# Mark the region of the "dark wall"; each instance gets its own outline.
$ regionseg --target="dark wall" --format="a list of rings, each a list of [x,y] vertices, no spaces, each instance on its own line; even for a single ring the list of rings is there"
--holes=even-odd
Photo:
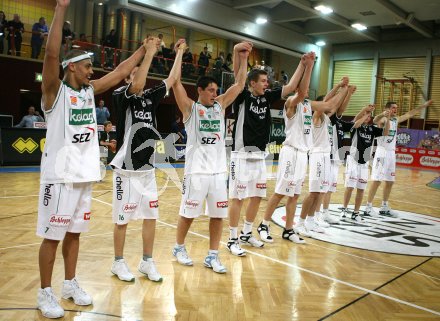
[[[1,73],[0,82],[0,114],[14,115],[14,125],[19,122],[23,116],[27,114],[27,110],[30,104],[34,104],[37,110],[41,110],[40,102],[41,100],[41,83],[35,82],[35,73],[42,73],[42,62],[4,56],[0,56],[0,69]],[[173,121],[178,110],[172,90],[170,90],[170,94],[162,102],[158,110],[157,121],[158,119],[158,130],[161,132],[169,132]],[[105,93],[95,96],[96,103],[102,98],[109,109],[111,114],[111,120],[116,123],[115,117],[116,113],[114,108],[111,104],[111,98],[113,90],[124,84],[122,83]],[[184,84],[189,97],[195,100],[197,99],[197,92],[195,86],[190,84]],[[161,79],[147,79],[146,87],[151,87],[160,83]],[[105,75],[105,71],[95,69],[93,78],[97,79]],[[60,78],[63,74],[60,66]],[[29,90],[21,93],[20,89]]]

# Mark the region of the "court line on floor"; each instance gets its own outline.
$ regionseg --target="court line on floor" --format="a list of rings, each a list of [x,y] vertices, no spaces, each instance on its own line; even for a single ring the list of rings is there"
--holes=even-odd
[[[253,251],[247,250],[247,253],[249,253],[264,259],[302,271],[319,277],[357,289],[366,292],[370,294],[376,295],[389,300],[402,304],[440,316],[440,311],[433,310],[402,300],[362,287],[357,285],[328,276],[327,275],[304,268],[298,266],[290,263],[261,254]],[[209,240],[208,236],[195,232],[190,231],[187,233]],[[170,227],[177,228],[176,225],[157,220],[159,222],[165,225]],[[100,202],[109,206],[113,205],[109,203],[95,198],[91,198],[94,200]],[[226,242],[220,242],[221,244],[226,245]]]

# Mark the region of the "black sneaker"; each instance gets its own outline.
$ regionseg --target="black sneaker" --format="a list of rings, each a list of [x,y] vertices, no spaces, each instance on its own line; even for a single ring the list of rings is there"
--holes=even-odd
[[[363,217],[358,213],[360,212],[353,212],[351,216],[351,219],[357,222],[361,222],[364,221]]]
[[[269,243],[273,243],[273,239],[270,234],[269,226],[262,223],[261,222],[257,229],[257,231],[262,241]]]
[[[239,238],[239,242],[242,244],[247,245],[251,245],[251,246],[260,248],[264,247],[264,243],[252,236],[252,232],[245,234],[242,232],[241,231]]]
[[[304,244],[306,243],[305,240],[300,237],[293,229],[289,229],[289,230],[284,229],[282,234],[282,238],[285,240],[288,240],[298,244]]]
[[[228,250],[234,255],[239,256],[244,256],[246,255],[246,251],[241,248],[238,242],[238,238],[233,238],[228,240],[227,245]]]

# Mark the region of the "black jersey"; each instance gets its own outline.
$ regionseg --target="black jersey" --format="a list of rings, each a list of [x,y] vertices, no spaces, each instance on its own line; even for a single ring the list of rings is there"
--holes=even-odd
[[[233,109],[235,116],[235,123],[233,131],[233,151],[240,151],[244,146],[244,149],[252,151],[253,145],[261,151],[265,150],[270,138],[271,117],[270,110],[270,104],[275,101],[281,99],[282,88],[279,88],[271,90],[265,90],[264,95],[258,96],[253,96],[249,90],[245,88],[236,99],[233,104]]]
[[[360,164],[364,164],[371,159],[371,149],[373,142],[376,137],[383,136],[383,129],[372,125],[362,125],[358,128],[352,128],[351,133],[352,142],[350,151],[350,155]]]
[[[124,86],[118,89],[113,92],[113,104],[116,108],[117,112],[117,153],[111,164],[117,168],[128,170],[148,170],[154,168],[154,159],[155,141],[159,138],[156,128],[156,111],[161,99],[165,97],[167,90],[165,82],[144,91],[140,97],[135,94],[130,95],[128,91],[130,85]]]
[[[337,149],[339,153],[339,159],[344,161],[346,152],[345,154],[343,147],[344,132],[349,132],[353,126],[353,122],[348,122],[341,119],[337,117],[336,113],[330,117],[331,122],[336,128],[336,135],[337,141],[333,140],[332,144],[336,144],[336,148],[332,148],[332,151],[333,150]],[[331,155],[332,160],[333,159],[333,155]]]

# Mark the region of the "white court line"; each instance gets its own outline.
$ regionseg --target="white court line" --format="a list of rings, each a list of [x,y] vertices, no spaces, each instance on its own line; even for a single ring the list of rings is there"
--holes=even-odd
[[[338,283],[360,290],[366,292],[370,294],[379,296],[383,298],[391,300],[402,304],[440,316],[440,312],[423,307],[415,304],[392,297],[360,286],[331,277],[311,270],[306,269],[290,263],[283,261],[252,251],[246,250],[246,252],[254,255],[289,267],[294,268],[307,273]],[[209,237],[195,232],[189,231],[188,233],[201,237],[205,239],[209,240]],[[157,221],[165,225],[171,227],[176,228],[178,226],[171,224],[158,220]],[[108,205],[113,206],[110,203],[93,198],[92,199]],[[220,242],[221,244],[226,245],[226,242]]]

